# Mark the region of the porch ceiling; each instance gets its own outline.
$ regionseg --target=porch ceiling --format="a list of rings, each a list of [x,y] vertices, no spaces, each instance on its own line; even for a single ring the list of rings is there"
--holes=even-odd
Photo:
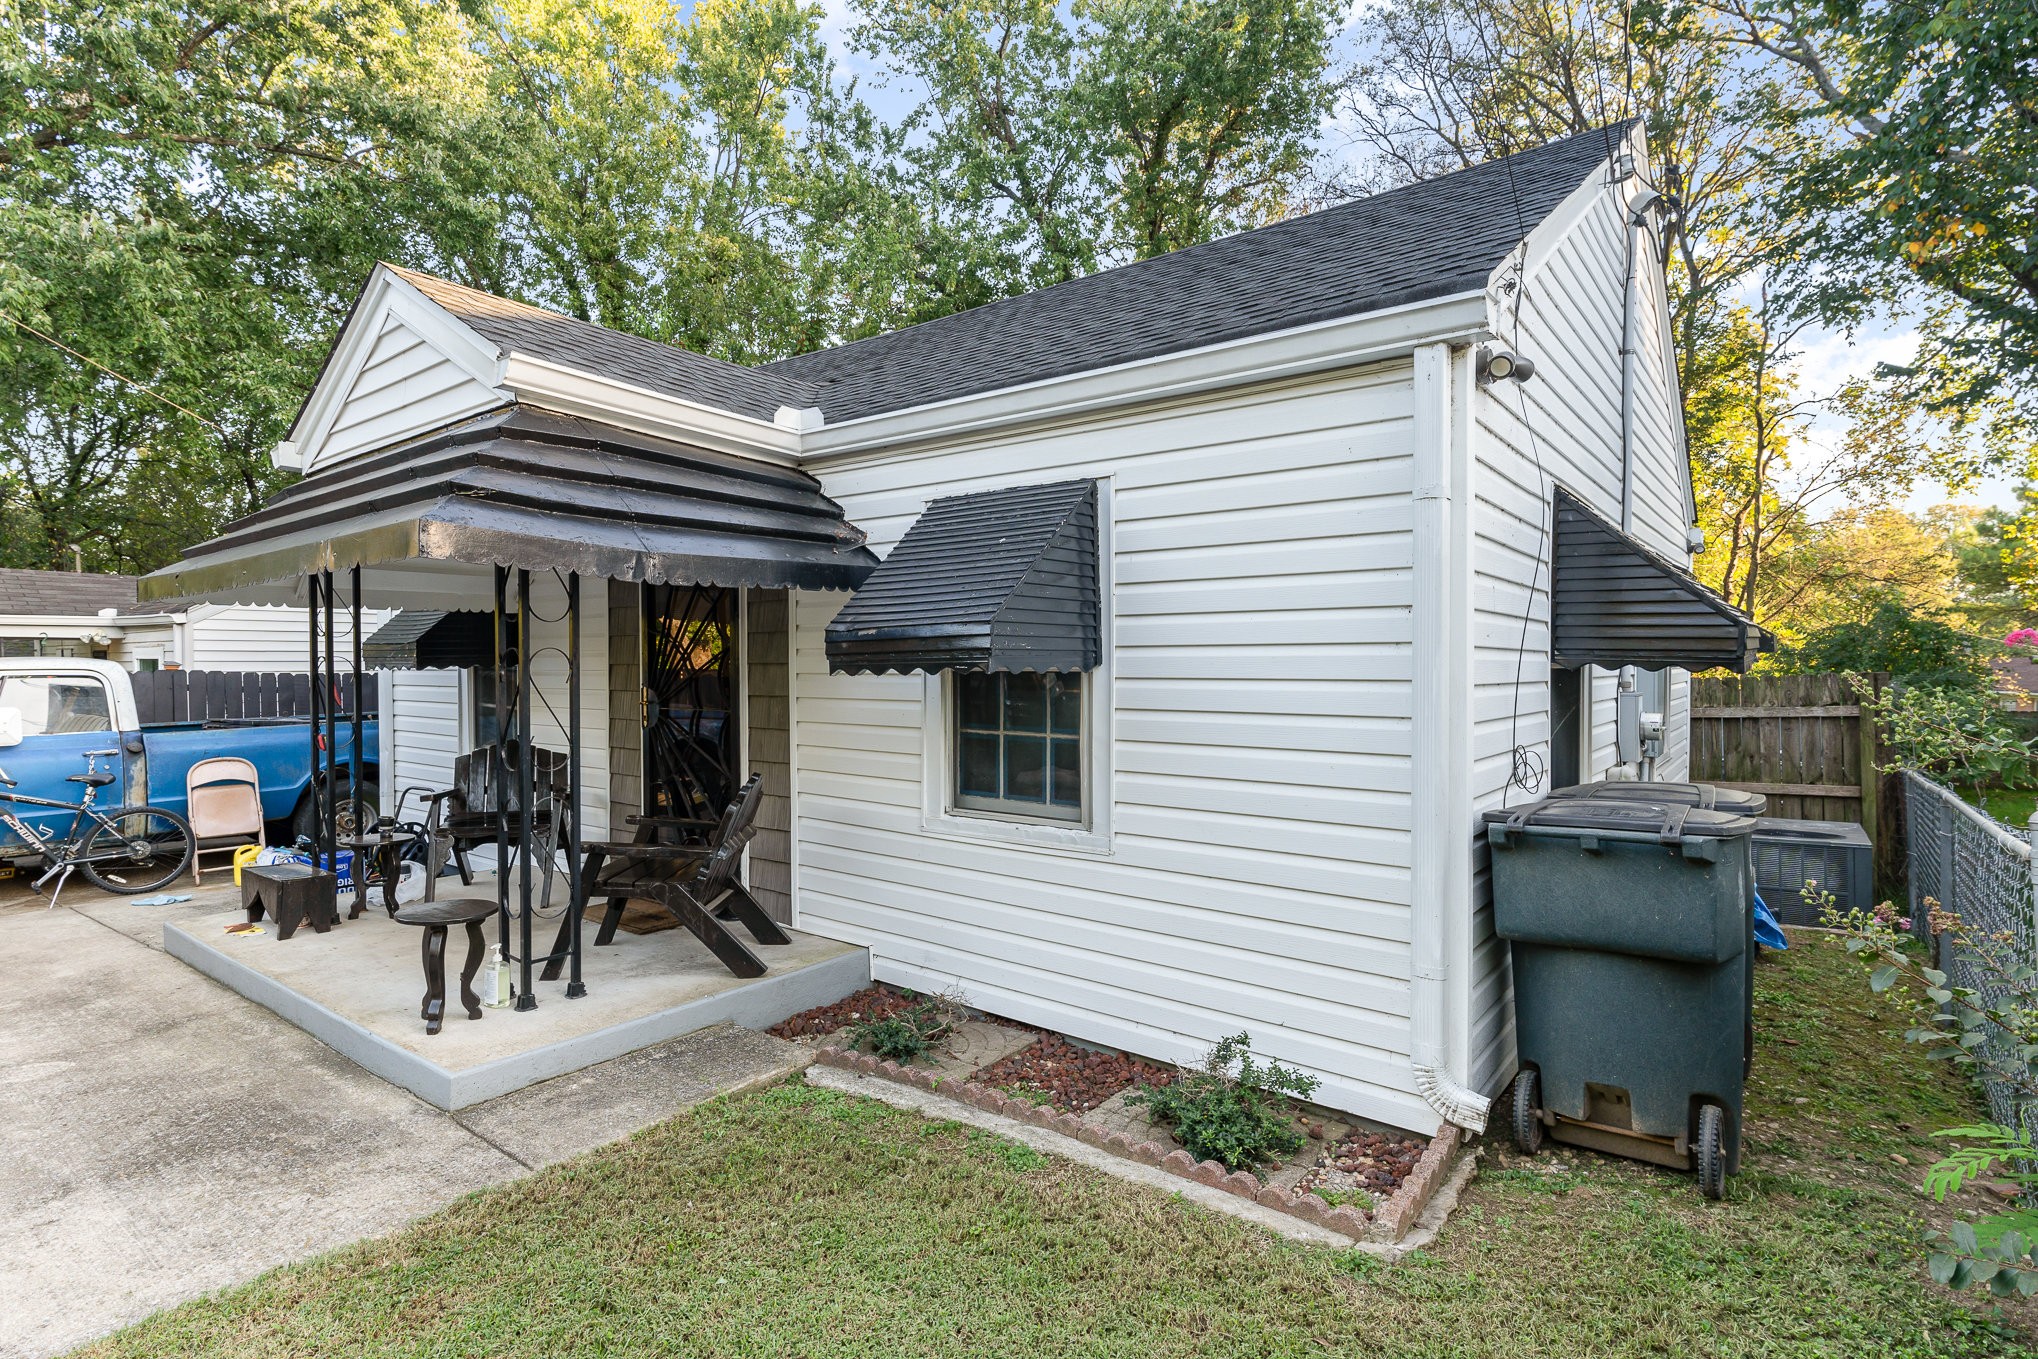
[[[140,599],[164,604],[297,602],[303,576],[316,571],[364,567],[364,594],[386,587],[415,605],[470,596],[475,578],[496,565],[654,583],[851,590],[877,566],[862,534],[806,473],[643,436],[593,421],[512,406],[428,437],[313,474],[139,583]]]

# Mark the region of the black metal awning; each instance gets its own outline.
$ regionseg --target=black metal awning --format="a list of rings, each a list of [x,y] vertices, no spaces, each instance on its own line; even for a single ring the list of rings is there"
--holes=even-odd
[[[218,600],[323,570],[439,562],[567,572],[627,581],[844,590],[860,585],[877,564],[858,531],[809,475],[792,468],[661,440],[598,422],[511,406],[431,436],[315,472],[139,584],[144,601]]]
[[[1694,671],[1722,668],[1745,673],[1761,653],[1774,649],[1774,638],[1681,568],[1598,515],[1561,486],[1555,492],[1552,659],[1559,666],[1574,668],[1592,664],[1611,669],[1630,665],[1650,671],[1673,667]]]
[[[370,669],[416,669],[489,667],[495,665],[494,616],[489,612],[406,609],[393,616],[363,642],[364,665]],[[516,615],[508,614],[505,621],[505,637],[515,637]]]
[[[999,671],[1087,671],[1101,661],[1096,485],[1083,480],[1003,489],[935,499],[827,628],[826,648],[831,670],[840,673],[957,669]]]

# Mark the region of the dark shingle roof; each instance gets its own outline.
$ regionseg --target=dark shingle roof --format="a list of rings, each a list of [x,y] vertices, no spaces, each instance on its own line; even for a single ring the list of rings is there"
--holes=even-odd
[[[779,406],[818,406],[831,424],[1479,289],[1528,232],[1583,183],[1627,133],[1625,126],[1577,135],[1483,165],[860,341],[748,368],[604,328],[400,268],[395,272],[504,351],[522,353],[769,421]]]
[[[127,613],[137,612],[136,576],[58,571],[0,568],[0,616],[47,615],[79,617],[96,615],[102,609],[115,608]]]
[[[768,421],[781,405],[812,406],[812,392],[795,378],[737,365],[501,297],[398,266],[385,266],[506,353],[519,353],[624,381],[650,390]]]
[[[1480,166],[1075,280],[870,339],[777,361],[759,371],[814,383],[826,421],[838,422],[1479,289],[1525,235],[1606,160],[1610,135],[1617,146],[1622,131],[1586,133]]]

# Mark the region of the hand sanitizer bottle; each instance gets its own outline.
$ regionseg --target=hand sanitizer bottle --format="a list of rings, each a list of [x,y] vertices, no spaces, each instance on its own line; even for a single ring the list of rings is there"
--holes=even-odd
[[[511,977],[500,944],[490,945],[489,956],[483,971],[483,1005],[490,1008],[506,1008],[511,1002]]]

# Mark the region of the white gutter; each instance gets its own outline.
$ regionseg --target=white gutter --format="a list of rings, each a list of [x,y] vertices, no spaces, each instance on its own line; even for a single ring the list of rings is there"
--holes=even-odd
[[[805,415],[796,411],[788,424],[762,420],[661,393],[634,384],[514,352],[507,358],[504,384],[520,402],[713,449],[788,465],[797,463],[803,434],[795,422]]]
[[[1413,352],[1413,493],[1412,734],[1411,925],[1411,1058],[1417,1092],[1443,1119],[1474,1132],[1484,1131],[1490,1100],[1461,1078],[1469,1059],[1468,956],[1470,893],[1470,626],[1469,536],[1470,488],[1469,388],[1474,381],[1471,355],[1444,344],[1427,344]]]
[[[873,416],[829,423],[801,434],[802,463],[811,467],[863,452],[895,453],[912,444],[982,435],[1021,424],[1088,416],[1109,408],[1172,400],[1201,392],[1304,375],[1405,356],[1418,344],[1442,341],[1470,343],[1492,336],[1490,310],[1484,289],[1245,338]]]

